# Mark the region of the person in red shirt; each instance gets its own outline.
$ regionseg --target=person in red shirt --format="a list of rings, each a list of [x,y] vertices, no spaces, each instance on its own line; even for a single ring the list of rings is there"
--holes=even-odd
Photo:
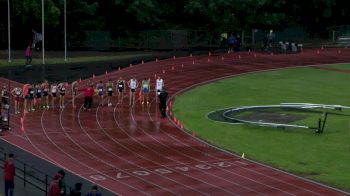
[[[61,175],[57,174],[54,175],[56,176],[54,176],[52,181],[50,182],[48,196],[61,196],[61,191],[59,185],[59,180],[61,179]]]
[[[14,190],[14,183],[15,169],[13,157],[14,156],[11,152],[8,156],[8,158],[4,163],[4,171],[5,189],[5,196],[13,196]]]
[[[91,109],[93,100],[93,96],[95,91],[94,92],[93,84],[91,83],[89,83],[87,87],[79,91],[83,91],[84,93],[84,109],[92,110]]]

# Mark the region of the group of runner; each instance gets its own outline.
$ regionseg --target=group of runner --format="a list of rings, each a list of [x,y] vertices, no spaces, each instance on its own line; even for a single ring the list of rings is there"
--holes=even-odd
[[[35,84],[26,84],[21,87],[16,87],[11,90],[11,94],[15,99],[15,114],[20,114],[20,102],[24,101],[23,102],[23,107],[25,112],[32,112],[38,109],[49,109],[51,106],[53,109],[55,106],[56,98],[59,97],[59,107],[64,108],[65,97],[67,89],[68,83],[64,82],[59,82],[57,81],[52,83],[51,86],[46,80],[42,82],[40,81]],[[49,101],[49,96],[51,96],[51,105],[50,107]]]
[[[118,103],[123,103],[125,89],[128,87],[130,91],[129,94],[129,105],[131,106],[135,105],[135,101],[136,97],[137,89],[140,89],[139,92],[141,104],[149,104],[149,94],[151,91],[151,82],[149,78],[144,78],[140,83],[136,78],[132,78],[126,82],[121,76],[116,82],[115,88],[118,93]],[[96,86],[96,92],[99,98],[99,104],[103,106],[104,95],[107,95],[107,106],[112,106],[111,98],[113,94],[114,85],[111,79],[109,79],[105,86],[101,80]],[[156,80],[155,86],[156,96],[157,97],[164,86],[164,80],[158,76]],[[85,98],[86,96],[89,100],[91,95],[89,93],[85,93]],[[91,82],[89,82],[88,86],[92,87]],[[83,90],[86,92],[87,89]]]
[[[110,79],[104,84],[101,80],[95,86],[90,80],[85,88],[79,90],[77,81],[72,82],[71,86],[72,100],[72,105],[75,109],[75,99],[79,91],[84,91],[85,98],[84,105],[84,109],[90,109],[92,105],[92,97],[97,94],[99,101],[99,105],[103,106],[104,100],[104,96],[107,96],[107,106],[112,106],[112,100],[114,89],[118,92],[118,103],[123,103],[125,89],[128,87],[130,91],[129,98],[129,105],[132,106],[135,104],[135,99],[138,88],[139,89],[141,104],[149,104],[149,94],[151,91],[151,82],[149,78],[145,78],[139,83],[135,77],[126,82],[121,76],[116,82],[115,87],[112,80]],[[60,82],[56,81],[51,84],[46,80],[35,84],[26,84],[21,87],[16,87],[11,90],[11,94],[15,99],[15,114],[20,114],[20,104],[23,100],[23,106],[24,112],[32,112],[38,109],[47,109],[56,107],[56,99],[59,98],[59,108],[65,108],[65,96],[69,86],[67,82]],[[155,83],[156,100],[164,86],[164,80],[158,76]],[[49,102],[49,97],[51,97],[51,105]]]

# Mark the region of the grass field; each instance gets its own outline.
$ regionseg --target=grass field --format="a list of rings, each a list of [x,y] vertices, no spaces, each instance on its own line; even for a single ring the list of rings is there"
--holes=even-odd
[[[280,129],[265,127],[226,124],[212,121],[207,118],[208,113],[218,109],[238,106],[261,105],[277,104],[286,102],[305,103],[336,104],[350,106],[350,74],[341,72],[308,68],[293,68],[267,72],[250,74],[219,81],[204,86],[198,87],[176,98],[173,110],[178,119],[185,124],[185,128],[196,132],[197,136],[215,145],[239,154],[244,153],[246,157],[293,173],[349,191],[350,185],[350,116],[334,115],[329,115],[324,134],[315,134],[312,130],[304,129]],[[350,69],[350,65],[330,65],[326,68]],[[304,123],[313,123],[307,118]],[[344,114],[350,114],[350,111],[343,111]]]

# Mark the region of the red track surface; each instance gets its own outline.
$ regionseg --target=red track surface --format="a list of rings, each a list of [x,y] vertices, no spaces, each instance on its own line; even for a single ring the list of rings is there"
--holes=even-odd
[[[341,195],[345,193],[263,166],[207,145],[179,128],[171,119],[160,119],[158,107],[153,98],[155,93],[151,92],[152,101],[149,107],[143,106],[138,102],[134,108],[128,107],[128,97],[125,97],[124,104],[113,105],[113,107],[97,106],[91,111],[85,111],[80,107],[73,109],[69,102],[64,110],[54,109],[37,111],[24,116],[24,133],[20,129],[20,117],[12,114],[11,119],[12,130],[1,138],[88,180],[92,181],[116,194],[129,195],[303,195]],[[140,81],[145,77],[150,77],[154,80],[155,74],[163,77],[170,95],[174,95],[197,85],[221,78],[249,72],[293,66],[298,66],[323,63],[350,62],[350,49],[322,49],[318,55],[316,51],[306,51],[300,54],[282,55],[274,55],[247,53],[233,54],[221,56],[205,56],[170,59],[142,64],[101,76],[97,76],[94,80],[116,80],[121,76],[127,80],[133,75]],[[77,100],[79,107],[83,102],[81,94]],[[83,81],[81,85],[87,83]]]

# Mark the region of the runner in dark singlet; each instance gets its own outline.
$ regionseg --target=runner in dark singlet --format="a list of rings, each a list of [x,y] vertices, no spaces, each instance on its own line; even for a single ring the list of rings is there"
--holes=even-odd
[[[34,85],[30,84],[28,90],[28,111],[31,112],[35,111],[34,107],[34,103],[35,91]]]
[[[104,86],[102,81],[98,81],[100,82],[96,85],[96,89],[98,93],[99,99],[99,105],[103,106],[103,102],[104,88],[103,90]]]
[[[65,101],[66,87],[66,83],[62,82],[58,85],[59,93],[60,93],[59,102],[60,107],[62,110],[65,106],[64,103],[65,105]]]
[[[48,94],[49,96],[49,84],[47,80],[46,79],[42,85],[43,95],[43,99],[42,101],[43,109],[49,109]]]
[[[121,76],[117,82],[118,98],[118,102],[121,103],[123,102],[124,93],[125,85],[125,80],[121,79],[123,78]]]
[[[111,106],[112,106],[111,99],[111,98],[113,94],[113,84],[111,79],[110,78],[106,84],[107,98],[107,103],[108,107]]]
[[[35,86],[36,95],[35,96],[35,101],[36,99],[35,104],[37,109],[39,109],[43,106],[42,103],[42,92],[43,94],[42,86],[41,82],[38,82]]]

